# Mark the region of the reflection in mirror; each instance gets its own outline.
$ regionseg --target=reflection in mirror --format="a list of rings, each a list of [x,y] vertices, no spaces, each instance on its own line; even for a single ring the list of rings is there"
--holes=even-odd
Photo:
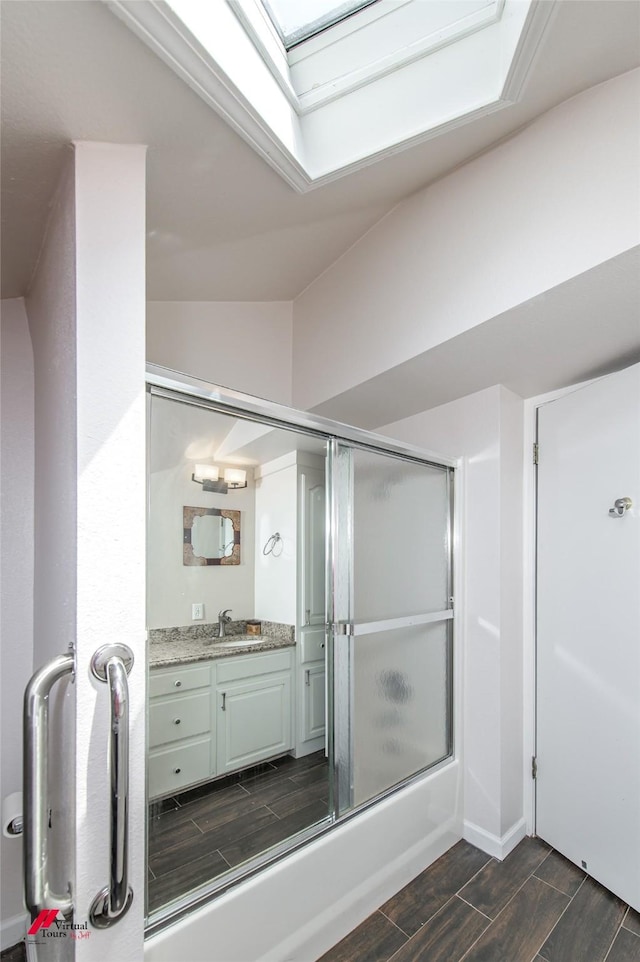
[[[197,507],[183,506],[183,565],[197,565],[240,564],[240,511]]]
[[[330,769],[325,752],[325,649],[324,530],[325,440],[157,395],[151,396],[148,562],[149,689],[148,822],[148,911],[156,919],[171,903],[203,885],[224,885],[231,874],[247,870],[298,834],[330,819]],[[247,486],[222,493],[195,488],[192,478],[194,461],[239,465],[246,471]],[[263,554],[263,547],[276,530],[281,537],[277,552]]]

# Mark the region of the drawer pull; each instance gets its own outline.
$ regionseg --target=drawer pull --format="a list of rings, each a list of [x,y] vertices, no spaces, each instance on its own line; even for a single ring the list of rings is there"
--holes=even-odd
[[[174,725],[178,725],[181,723],[181,719],[179,718],[174,719]]]
[[[222,711],[226,711],[226,692],[225,692],[223,693],[222,694]]]
[[[176,774],[180,774],[181,773],[181,769],[182,768],[178,767],[174,769],[174,773]]]
[[[180,680],[176,680],[174,684],[176,688],[177,687],[178,688],[182,686],[182,681]]]
[[[310,686],[310,669],[306,669],[305,672],[305,684],[306,686]]]

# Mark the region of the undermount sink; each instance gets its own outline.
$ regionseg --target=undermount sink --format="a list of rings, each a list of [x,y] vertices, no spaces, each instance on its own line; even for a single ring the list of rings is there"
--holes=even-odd
[[[252,644],[263,642],[263,637],[254,635],[250,636],[244,635],[242,636],[238,636],[219,639],[220,638],[215,638],[212,643],[217,646],[230,647],[246,647]]]

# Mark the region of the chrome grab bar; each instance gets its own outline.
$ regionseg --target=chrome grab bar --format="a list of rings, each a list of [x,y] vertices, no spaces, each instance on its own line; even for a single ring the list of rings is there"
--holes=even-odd
[[[128,646],[118,644],[103,646],[95,652],[91,662],[91,670],[95,677],[109,685],[110,697],[110,722],[109,757],[111,813],[110,818],[110,882],[98,893],[91,906],[89,916],[92,925],[97,928],[106,928],[122,918],[132,904],[133,892],[128,883],[128,803],[129,781],[129,698],[127,676],[133,664],[133,653]]]
[[[23,842],[25,897],[26,906],[34,919],[43,909],[57,910],[69,916],[73,910],[70,888],[65,895],[58,895],[51,890],[48,879],[48,848],[47,844],[48,822],[48,735],[49,695],[54,684],[64,676],[74,671],[74,654],[59,655],[39,669],[31,678],[26,688],[24,697],[23,728],[24,770],[23,776],[24,824]]]

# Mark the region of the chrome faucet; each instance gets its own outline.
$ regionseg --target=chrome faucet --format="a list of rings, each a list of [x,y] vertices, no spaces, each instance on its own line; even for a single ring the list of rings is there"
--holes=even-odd
[[[219,632],[218,637],[222,639],[225,635],[225,625],[231,622],[232,620],[229,614],[233,609],[227,609],[219,612],[218,617],[218,624]]]

